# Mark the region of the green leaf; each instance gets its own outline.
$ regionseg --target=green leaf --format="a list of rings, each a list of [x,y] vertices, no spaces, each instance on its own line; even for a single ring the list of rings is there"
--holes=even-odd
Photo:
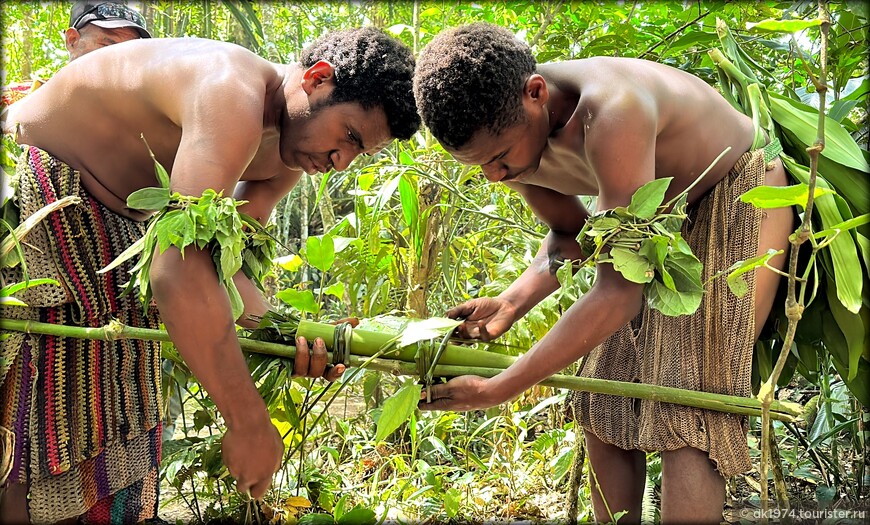
[[[699,306],[703,296],[703,292],[677,292],[669,289],[663,284],[657,281],[652,281],[645,289],[645,294],[649,307],[660,311],[664,315],[670,316],[689,315],[695,312]]]
[[[238,320],[244,312],[244,302],[236,285],[233,279],[231,277],[230,279],[223,281],[227,291],[230,302],[233,321]]]
[[[444,494],[444,508],[448,518],[455,518],[459,512],[461,496],[461,493],[459,489],[455,487],[450,487]]]
[[[32,288],[41,285],[52,284],[50,285],[60,286],[59,282],[53,279],[45,278],[40,278],[38,279],[32,279],[23,282],[7,285],[0,289],[0,297],[10,297],[16,293],[23,290]]]
[[[324,289],[324,294],[331,295],[339,299],[343,299],[345,291],[345,286],[343,282],[337,282]]]
[[[151,211],[161,210],[169,204],[170,198],[170,192],[168,188],[145,187],[133,192],[127,198],[127,207],[133,209]]]
[[[639,188],[632,196],[628,211],[643,219],[648,219],[652,217],[663,201],[665,193],[673,177],[665,177],[648,182]]]
[[[372,525],[377,522],[376,514],[370,509],[358,505],[346,512],[338,519],[337,524],[340,525]]]
[[[633,250],[622,248],[611,248],[610,254],[614,268],[621,273],[626,280],[637,283],[647,283],[653,280],[655,274],[653,263]]]
[[[156,235],[160,251],[163,252],[171,245],[180,249],[183,253],[185,247],[193,242],[195,232],[193,223],[185,212],[181,210],[172,210],[155,221]]]
[[[411,415],[417,408],[422,388],[422,385],[418,384],[413,380],[408,380],[399,390],[384,402],[382,412],[378,421],[375,442],[381,442],[390,434],[396,430],[400,425],[409,419]]]
[[[740,199],[742,202],[751,204],[757,208],[764,209],[789,207],[797,205],[805,208],[807,204],[809,196],[809,185],[801,183],[796,185],[779,187],[765,186],[759,186],[751,189],[741,195]],[[833,193],[832,190],[816,186],[814,190],[814,199],[825,194]]]
[[[757,23],[747,22],[747,29],[754,31],[783,32],[794,33],[812,27],[817,27],[821,24],[821,20],[817,19],[809,20],[801,20],[797,19],[789,20],[784,20],[768,19]]]
[[[410,229],[413,235],[415,231],[419,214],[419,203],[416,191],[416,186],[412,184],[410,177],[406,174],[402,174],[399,183],[399,191],[404,221],[405,225]]]
[[[838,300],[852,313],[858,313],[862,302],[863,279],[857,246],[851,235],[838,235],[825,249],[829,251],[833,265]],[[821,219],[822,229],[829,229],[834,226],[843,223],[844,219],[835,199],[839,196],[835,194],[827,194],[819,197],[814,204],[815,211]],[[808,174],[805,169],[787,155],[782,155],[783,162],[790,173],[800,180],[805,181]],[[817,184],[823,187],[827,184],[823,179],[817,179]],[[849,217],[844,220],[852,219]]]
[[[276,298],[300,311],[316,314],[320,311],[320,307],[315,300],[313,293],[309,290],[302,291],[291,289],[286,289],[275,294]]]
[[[783,252],[783,250],[779,250],[769,249],[767,253],[743,261],[739,261],[729,268],[729,273],[727,277],[727,284],[734,295],[741,298],[748,290],[748,286],[742,276],[748,272],[764,266],[771,258]]]
[[[320,237],[309,237],[306,244],[306,254],[309,264],[320,271],[326,272],[331,268],[334,263],[335,257],[334,242],[332,236],[327,234]]]
[[[867,327],[864,326],[862,316],[858,313],[852,313],[843,306],[840,301],[835,298],[833,292],[834,284],[829,276],[826,289],[830,310],[839,328],[843,335],[848,357],[848,373],[847,380],[850,381],[854,380],[858,372],[859,360],[864,350],[864,340]]]
[[[771,114],[776,122],[788,130],[807,146],[812,144],[816,141],[818,122],[818,111],[810,107],[775,93],[769,92]],[[825,121],[825,146],[820,155],[843,165],[856,169],[865,173],[869,171],[868,164],[861,152],[860,148],[848,132],[841,124],[826,116]]]
[[[305,515],[301,517],[297,523],[297,525],[333,525],[335,522],[332,516],[328,514],[318,513],[311,513]]]

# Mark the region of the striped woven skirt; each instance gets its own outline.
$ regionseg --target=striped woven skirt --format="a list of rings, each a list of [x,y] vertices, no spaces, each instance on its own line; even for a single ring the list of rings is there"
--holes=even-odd
[[[14,445],[5,451],[10,482],[29,485],[29,511],[32,522],[51,522],[80,515],[85,523],[135,523],[156,515],[161,441],[160,343],[129,340],[108,342],[48,336],[5,333],[0,374],[0,425],[12,433]],[[2,316],[31,319],[57,324],[99,327],[114,319],[128,325],[157,329],[158,321],[155,308],[144,311],[136,295],[120,296],[134,260],[106,274],[96,273],[145,233],[145,224],[118,215],[99,203],[81,186],[78,172],[39,148],[25,147],[17,167],[19,207],[22,221],[42,207],[72,194],[81,200],[49,215],[21,242],[29,278],[54,278],[62,286],[40,285],[15,295],[29,307],[4,307]],[[3,271],[3,284],[21,280],[20,267]]]

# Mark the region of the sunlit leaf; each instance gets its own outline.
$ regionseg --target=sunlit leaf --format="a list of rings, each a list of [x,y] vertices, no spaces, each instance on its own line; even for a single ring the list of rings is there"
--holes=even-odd
[[[778,187],[768,186],[759,186],[751,189],[741,195],[740,199],[742,202],[751,204],[757,208],[765,209],[797,206],[806,207],[809,196],[809,185],[800,183],[795,185]],[[832,190],[817,186],[814,190],[814,199],[825,194],[833,193]]]
[[[409,419],[411,415],[417,408],[422,388],[421,385],[412,380],[408,380],[399,390],[384,402],[380,418],[378,420],[375,441],[380,442],[393,432],[403,423]]]

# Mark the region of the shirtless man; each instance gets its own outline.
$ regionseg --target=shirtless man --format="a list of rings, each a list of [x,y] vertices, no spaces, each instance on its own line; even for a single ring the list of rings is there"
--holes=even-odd
[[[415,75],[415,96],[424,123],[459,163],[481,166],[485,178],[516,190],[550,230],[531,266],[498,297],[473,299],[449,311],[447,316],[465,318],[460,334],[486,340],[496,338],[558,287],[550,261],[583,258],[576,237],[589,215],[577,196],[597,195],[597,211],[628,205],[635,190],[655,178],[673,177],[664,202],[685,189],[729,146],[730,150],[688,195],[690,216],[682,233],[705,266],[705,277],[730,265],[730,259],[704,258],[727,244],[727,257],[741,259],[772,249],[784,249],[792,229],[792,211],[786,208],[761,212],[735,200],[745,186],[787,184],[781,161],[765,162],[763,150],[748,154],[755,134],[751,120],[731,107],[709,84],[680,70],[638,59],[600,57],[537,65],[528,47],[505,29],[486,24],[473,24],[439,34],[420,54]],[[626,281],[609,263],[599,263],[593,288],[569,308],[543,339],[505,371],[490,379],[466,375],[431,388],[432,403],[420,402],[421,409],[476,410],[503,403],[588,354],[583,375],[750,396],[751,349],[769,313],[780,277],[772,272],[760,271],[750,284],[751,291],[739,303],[748,323],[729,318],[719,307],[730,293],[721,281],[707,287],[704,302],[696,315],[666,318],[644,306],[643,286]],[[645,475],[645,450],[662,450],[663,466],[662,523],[719,523],[724,502],[724,477],[750,468],[745,439],[745,420],[730,415],[620,397],[582,394],[575,397],[577,420],[584,427],[589,456],[599,484],[591,489],[596,520],[608,523],[619,510],[629,511],[619,522],[639,522]],[[657,344],[665,338],[689,339],[697,326],[704,331],[704,314],[712,317],[710,338],[735,336],[716,345]],[[717,226],[691,231],[702,218]],[[717,207],[727,210],[724,219],[712,217]],[[770,262],[781,269],[786,259],[780,255]],[[745,251],[731,247],[744,238]],[[672,325],[698,319],[698,324]]]
[[[345,169],[357,155],[377,152],[395,138],[408,139],[420,126],[411,92],[414,61],[409,48],[373,27],[330,33],[304,50],[299,64],[273,64],[236,45],[200,39],[160,39],[126,42],[82,57],[58,72],[50,83],[12,107],[4,129],[16,130],[18,143],[29,146],[21,162],[30,162],[34,188],[65,186],[72,170],[74,186],[80,181],[82,200],[125,221],[122,230],[133,228],[149,214],[126,207],[126,197],[138,189],[157,185],[153,162],[140,136],[144,136],[158,161],[171,173],[171,191],[197,197],[210,188],[249,202],[240,210],[264,223],[277,202],[296,184],[302,174]],[[218,281],[210,253],[187,247],[183,258],[175,247],[155,256],[150,276],[157,307],[174,344],[220,410],[227,427],[222,443],[223,461],[237,481],[238,490],[259,499],[266,492],[282,458],[283,443],[250,376],[237,339],[228,296]],[[338,378],[344,365],[327,366],[325,345],[317,339],[309,361],[308,342],[300,338],[295,374]],[[30,481],[30,512],[33,520],[55,521],[69,516],[34,514],[36,496],[50,498],[60,489],[47,485],[65,476],[21,476],[16,462],[12,480]],[[146,422],[126,421],[129,413],[111,416],[123,422],[122,436],[134,426],[149,436],[141,446],[156,448],[159,464],[159,416],[155,411]],[[269,306],[253,283],[240,273],[234,279],[245,302],[245,315],[264,313]],[[76,471],[76,460],[88,460],[87,454],[75,455],[82,445],[73,444],[72,461],[63,462],[64,449],[53,455],[49,436],[48,472]],[[86,483],[71,483],[62,490],[84,492],[77,514],[101,505],[87,494]],[[156,510],[142,488],[143,509],[123,518],[130,521],[146,520]],[[155,383],[159,382],[159,351],[141,364]],[[159,385],[149,383],[139,396],[147,407]],[[129,482],[157,483],[152,470]],[[79,286],[86,277],[69,279],[68,287]],[[3,420],[2,425],[16,430],[18,421]],[[110,242],[94,250],[118,250]],[[130,394],[122,391],[120,403],[129,403]],[[11,394],[3,399],[4,405],[17,401]],[[27,436],[15,435],[18,444]]]

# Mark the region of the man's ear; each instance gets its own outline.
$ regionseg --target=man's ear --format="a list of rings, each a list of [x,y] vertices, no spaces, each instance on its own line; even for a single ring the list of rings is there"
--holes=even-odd
[[[334,81],[335,69],[332,64],[324,60],[320,60],[310,67],[303,73],[301,85],[306,94],[311,95],[318,86],[327,84],[331,81]]]
[[[65,29],[64,34],[65,46],[68,52],[72,50],[80,40],[81,36],[78,30],[72,27]]]
[[[533,102],[539,105],[545,104],[549,98],[549,94],[547,84],[544,78],[539,74],[532,74],[525,82],[523,94]]]

